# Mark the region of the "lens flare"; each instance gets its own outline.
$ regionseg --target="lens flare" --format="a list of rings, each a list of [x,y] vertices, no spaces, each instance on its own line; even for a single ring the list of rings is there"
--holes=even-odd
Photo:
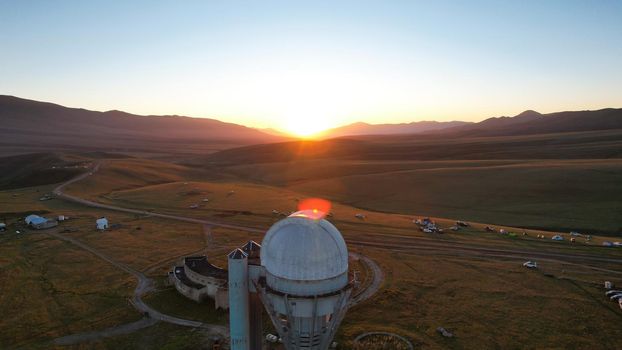
[[[322,219],[330,212],[331,208],[331,202],[323,199],[317,198],[309,198],[300,201],[298,205],[298,212],[293,214],[293,216],[302,216],[307,217],[313,219]]]

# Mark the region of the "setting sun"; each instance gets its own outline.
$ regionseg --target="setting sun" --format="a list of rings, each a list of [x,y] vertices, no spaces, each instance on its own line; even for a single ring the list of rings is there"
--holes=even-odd
[[[323,122],[322,118],[308,117],[303,117],[299,118],[293,118],[288,120],[285,127],[284,126],[285,131],[295,136],[303,138],[309,138],[331,127],[331,126]]]

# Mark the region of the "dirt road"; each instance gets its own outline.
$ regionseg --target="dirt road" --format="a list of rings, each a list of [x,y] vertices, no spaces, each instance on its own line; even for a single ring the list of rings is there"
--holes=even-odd
[[[164,314],[152,308],[143,301],[141,297],[154,288],[154,282],[142,273],[114,260],[103,253],[76,239],[61,234],[57,232],[48,233],[58,239],[70,242],[106,261],[120,269],[135,276],[138,281],[131,300],[133,306],[142,313],[147,314],[148,318],[98,331],[70,335],[56,339],[55,343],[59,345],[68,345],[117,335],[126,334],[153,325],[157,320],[183,326],[198,328],[202,328],[226,338],[229,332],[228,327],[179,318]],[[214,226],[230,228],[255,233],[262,233],[266,231],[256,228],[172,215],[155,213],[141,210],[131,209],[98,203],[64,193],[63,189],[69,185],[82,180],[99,170],[101,163],[97,163],[89,172],[80,175],[56,187],[53,191],[56,196],[72,202],[92,207],[117,211],[164,218],[168,219],[201,224],[203,225],[206,244],[211,243],[212,237],[210,228]],[[367,299],[380,289],[384,276],[379,266],[369,258],[357,253],[351,253],[368,265],[373,274],[370,286],[351,300],[350,307]]]
[[[354,306],[368,299],[376,293],[380,288],[384,280],[384,274],[382,270],[378,264],[370,258],[358,253],[350,252],[350,256],[352,256],[359,259],[366,264],[369,268],[372,274],[372,281],[368,287],[360,293],[356,295],[350,300],[349,307]]]
[[[183,319],[161,313],[148,305],[141,299],[145,294],[154,289],[154,285],[153,280],[147,277],[142,273],[126,265],[116,261],[105,254],[97,250],[81,241],[61,234],[57,232],[48,232],[48,234],[58,239],[69,242],[93,254],[101,259],[106,261],[116,267],[136,277],[137,281],[137,285],[134,291],[131,301],[132,305],[140,312],[148,316],[154,322],[142,320],[98,331],[76,334],[55,339],[55,343],[61,345],[65,345],[89,341],[105,337],[130,333],[139,329],[153,325],[156,321],[161,321],[178,325],[205,329],[212,333],[217,334],[224,337],[228,337],[228,328],[223,326],[203,323],[196,321]]]
[[[212,226],[222,227],[257,233],[265,233],[264,229],[257,228],[206,220],[173,215],[157,213],[143,210],[132,209],[99,203],[64,193],[63,189],[69,185],[84,179],[92,175],[99,170],[101,163],[97,163],[91,170],[91,171],[78,176],[56,187],[53,192],[56,196],[86,206],[123,212],[175,220]]]

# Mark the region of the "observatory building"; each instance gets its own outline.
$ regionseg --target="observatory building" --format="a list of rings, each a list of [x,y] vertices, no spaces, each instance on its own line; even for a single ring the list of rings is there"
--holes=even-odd
[[[266,234],[261,246],[252,241],[228,255],[228,286],[231,340],[231,350],[249,350],[261,349],[262,334],[261,315],[261,303],[266,310],[286,349],[290,350],[299,349],[323,350],[328,348],[346,311],[351,292],[351,285],[348,280],[348,251],[342,235],[332,224],[318,216],[317,211],[298,211],[273,225]]]
[[[348,272],[348,251],[342,235],[331,223],[323,219],[323,212],[309,210],[296,212],[276,223],[267,231],[261,245],[252,240],[228,254],[228,271],[212,265],[205,256],[191,256],[183,259],[182,264],[174,266],[169,275],[169,280],[181,294],[198,302],[213,298],[216,308],[229,309],[231,350],[258,350],[263,348],[262,308],[266,310],[286,350],[327,350],[348,307],[352,290]]]

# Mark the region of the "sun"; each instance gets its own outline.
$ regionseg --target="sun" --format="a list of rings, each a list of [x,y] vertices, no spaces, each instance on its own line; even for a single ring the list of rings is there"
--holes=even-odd
[[[284,128],[288,132],[298,137],[303,138],[311,138],[316,135],[329,128],[330,126],[320,121],[311,117],[306,117],[304,118],[293,118],[288,120]]]
[[[318,108],[306,107],[302,108],[298,107],[296,111],[293,111],[294,108],[290,108],[283,116],[281,124],[283,130],[297,137],[304,138],[312,138],[322,133],[322,132],[335,126],[335,114],[323,108]],[[299,104],[303,106],[309,106],[309,104]]]

